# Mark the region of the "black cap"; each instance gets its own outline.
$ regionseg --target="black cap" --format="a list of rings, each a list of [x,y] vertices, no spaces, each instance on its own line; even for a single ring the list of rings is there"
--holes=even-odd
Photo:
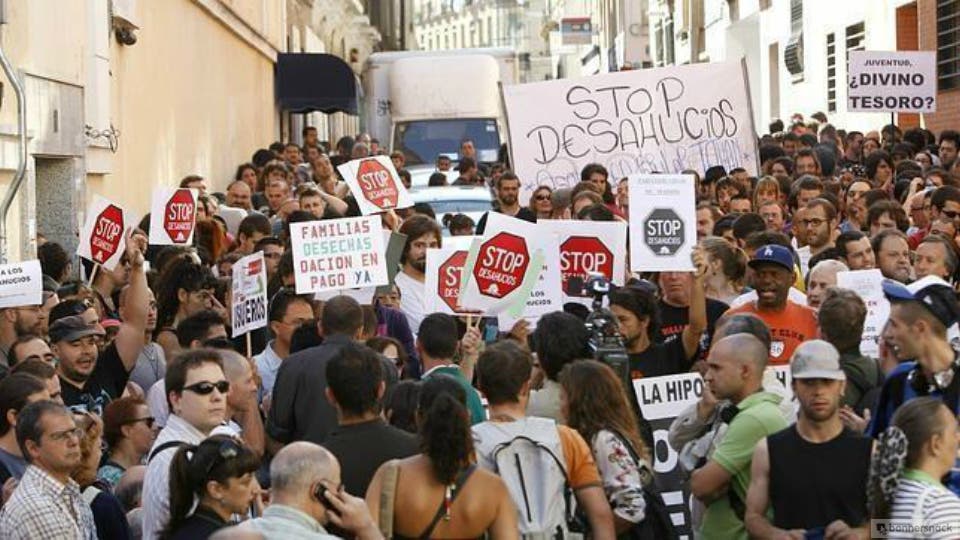
[[[938,278],[926,277],[910,286],[906,286],[893,280],[887,279],[883,280],[883,290],[886,297],[892,302],[901,301],[915,301],[921,304],[941,322],[947,329],[960,319],[960,305],[957,301],[956,295],[950,286]]]
[[[61,318],[54,322],[49,329],[49,334],[51,343],[57,343],[63,341],[72,342],[91,335],[103,336],[104,332],[95,325],[86,323],[81,315],[74,315]]]

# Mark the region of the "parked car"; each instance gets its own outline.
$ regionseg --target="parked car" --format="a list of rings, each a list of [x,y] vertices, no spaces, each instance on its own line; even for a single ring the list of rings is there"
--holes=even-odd
[[[411,196],[415,203],[428,203],[435,212],[437,221],[442,224],[444,215],[462,213],[469,216],[476,224],[482,215],[493,208],[493,197],[491,192],[488,188],[480,186],[445,186],[443,187],[425,187],[421,188],[415,187],[410,190]],[[448,237],[449,231],[443,227],[443,235]]]

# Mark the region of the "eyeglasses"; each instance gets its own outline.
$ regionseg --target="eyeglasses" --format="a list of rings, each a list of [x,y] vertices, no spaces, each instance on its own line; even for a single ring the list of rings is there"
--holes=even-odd
[[[79,440],[83,436],[84,432],[83,428],[76,427],[71,429],[55,432],[49,434],[50,439],[55,441],[60,442],[64,441],[71,437],[75,438]]]
[[[229,381],[223,380],[215,383],[207,381],[198,382],[184,387],[183,390],[192,392],[199,395],[210,395],[215,389],[221,394],[226,394],[229,390],[230,385]]]
[[[960,217],[960,211],[954,211],[942,210],[941,213],[954,220]]]
[[[535,200],[540,201],[546,200],[550,200],[550,194],[543,194],[535,196]]]
[[[134,424],[140,422],[144,422],[148,428],[152,429],[155,422],[155,418],[151,416],[152,417],[147,417],[132,419],[122,423],[125,425]]]
[[[221,460],[212,460],[205,470],[204,478],[208,477],[212,471],[218,464],[237,457],[239,456],[241,449],[237,442],[230,440],[224,440],[218,447],[218,455]]]

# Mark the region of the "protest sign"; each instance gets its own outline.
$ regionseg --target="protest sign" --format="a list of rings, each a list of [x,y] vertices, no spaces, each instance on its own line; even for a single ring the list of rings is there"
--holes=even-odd
[[[849,112],[894,112],[927,113],[936,112],[937,74],[936,68],[937,60],[936,51],[850,51],[849,56],[848,108]]]
[[[400,271],[400,261],[406,241],[406,235],[400,233],[384,230],[385,257],[388,274],[388,283],[377,287],[376,294],[390,294],[396,274]]]
[[[338,170],[348,185],[358,204],[363,215],[379,213],[392,209],[413,207],[413,201],[403,184],[389,157],[379,155],[350,161],[338,166]]]
[[[581,168],[590,163],[599,163],[608,169],[612,181],[634,174],[658,172],[678,174],[689,169],[703,171],[714,165],[723,165],[727,171],[741,166],[753,174],[759,170],[754,125],[743,63],[733,61],[628,71],[507,86],[502,87],[504,104],[508,119],[512,162],[522,184],[521,200],[526,200],[539,185],[546,185],[555,189],[573,186],[580,181]]]
[[[679,461],[679,453],[668,442],[669,426],[683,410],[697,402],[702,395],[704,382],[699,373],[685,373],[676,375],[634,379],[633,384],[636,397],[644,418],[649,421],[653,433],[654,447],[652,451],[654,473],[666,506],[680,535],[691,535],[690,498],[689,486]],[[784,399],[793,400],[789,366],[767,367],[766,380],[772,375],[786,388]]]
[[[621,221],[603,222],[565,220],[543,220],[536,225],[540,229],[557,235],[560,255],[560,270],[564,303],[575,302],[588,306],[592,305],[592,297],[576,294],[571,295],[569,290],[571,278],[586,279],[588,274],[592,272],[601,273],[614,284],[620,286],[624,284],[627,248],[626,238],[627,224]]]
[[[267,278],[263,252],[257,252],[242,258],[232,266],[232,336],[236,337],[242,334],[267,326],[268,318]]]
[[[846,271],[837,273],[837,287],[849,289],[856,293],[863,301],[866,306],[867,313],[863,329],[860,350],[861,354],[874,358],[879,358],[879,349],[878,340],[890,313],[890,304],[883,293],[882,286],[883,277],[880,269],[870,269],[866,270]]]
[[[296,293],[315,293],[331,289],[344,289],[362,287],[373,287],[387,283],[387,273],[381,225],[379,215],[363,217],[304,222],[291,224],[291,239],[294,262]]]
[[[149,242],[153,245],[191,245],[195,226],[198,191],[194,189],[159,187],[154,190],[152,199]]]
[[[527,241],[536,237],[538,230],[535,224],[491,211],[487,216],[487,222],[483,237],[474,240],[465,263],[460,295],[461,304],[472,309],[478,309],[489,315],[497,314],[503,311],[511,311],[516,318],[521,313],[542,269],[544,258],[543,249],[536,249]]]
[[[522,312],[515,315],[508,312],[502,312],[498,314],[498,327],[508,332],[520,319],[526,320],[531,331],[535,328],[539,318],[551,312],[562,311],[564,297],[561,289],[560,250],[557,235],[552,233],[541,233],[531,240],[534,249],[540,248],[544,254],[543,266],[538,279],[530,293]]]
[[[80,240],[77,251],[79,256],[94,262],[111,271],[115,269],[126,249],[126,229],[136,225],[132,216],[121,207],[102,197],[96,195],[87,210],[86,219],[80,231]]]
[[[466,262],[474,237],[470,236],[446,237],[441,248],[427,250],[426,258],[424,307],[427,313],[439,312],[455,315],[472,315],[483,312],[479,310],[472,310],[460,303],[459,296],[462,283],[463,267]]]
[[[38,260],[31,260],[22,262],[0,265],[0,308],[23,306],[33,306],[42,304],[42,285],[43,281],[41,267]]]
[[[693,271],[692,251],[696,244],[696,219],[694,178],[689,175],[631,175],[629,179],[629,218],[631,237],[631,271]]]

